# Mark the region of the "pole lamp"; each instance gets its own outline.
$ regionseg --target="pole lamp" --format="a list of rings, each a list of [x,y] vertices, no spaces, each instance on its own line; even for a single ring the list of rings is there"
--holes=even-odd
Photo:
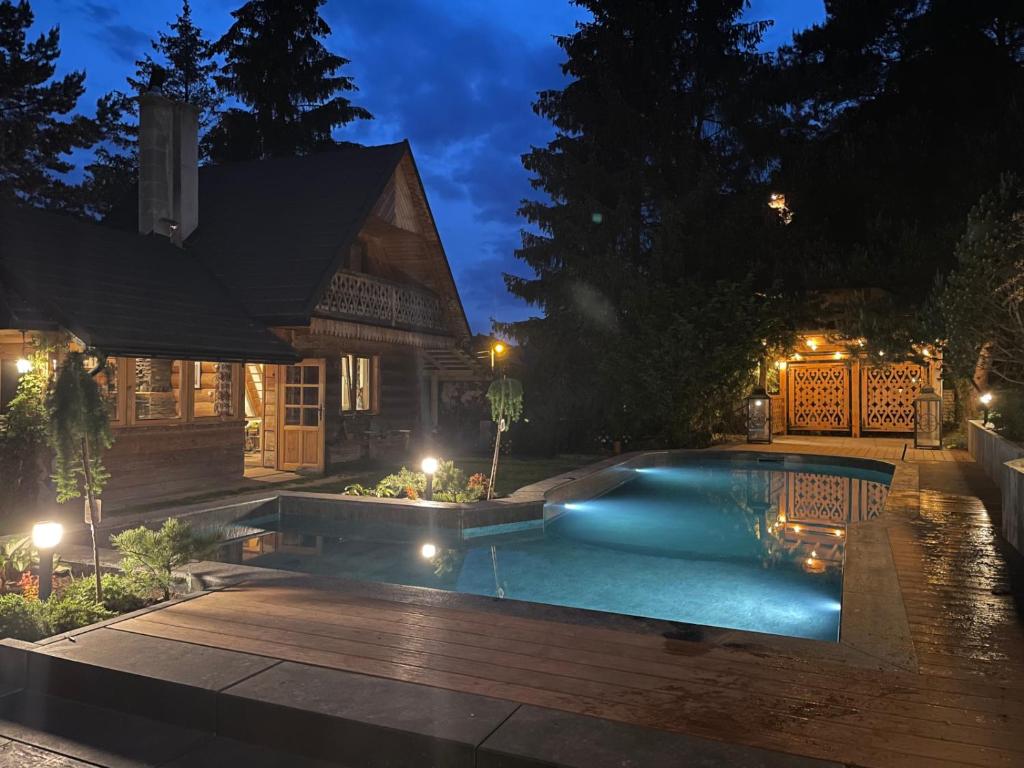
[[[433,492],[433,485],[434,475],[438,468],[438,460],[433,457],[425,457],[421,463],[421,469],[424,473],[426,477],[424,499],[428,501],[432,500]]]
[[[60,523],[52,522],[42,522],[34,525],[32,531],[32,541],[39,553],[39,599],[44,602],[52,592],[52,585],[54,550],[60,543],[63,533],[63,527]]]
[[[979,396],[979,401],[982,407],[983,421],[983,427],[987,427],[990,413],[990,407],[993,400],[993,394],[990,392],[986,392]]]

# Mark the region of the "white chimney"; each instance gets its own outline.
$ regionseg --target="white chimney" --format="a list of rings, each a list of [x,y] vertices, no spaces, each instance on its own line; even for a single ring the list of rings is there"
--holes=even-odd
[[[198,226],[198,113],[196,107],[190,104],[171,100],[157,93],[149,92],[139,97],[139,232],[144,235],[153,232],[169,237],[179,247]]]

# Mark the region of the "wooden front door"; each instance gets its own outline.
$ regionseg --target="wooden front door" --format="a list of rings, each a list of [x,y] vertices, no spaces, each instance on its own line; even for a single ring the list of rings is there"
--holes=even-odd
[[[282,416],[279,467],[284,470],[311,469],[323,471],[325,441],[324,420],[325,364],[323,359],[302,360],[298,365],[281,366],[279,412]]]

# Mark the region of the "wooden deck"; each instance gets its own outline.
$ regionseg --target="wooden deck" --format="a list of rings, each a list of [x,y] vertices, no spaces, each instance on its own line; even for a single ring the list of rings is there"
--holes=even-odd
[[[716,449],[723,450],[749,450],[800,453],[880,459],[888,461],[933,462],[973,462],[965,450],[946,450],[914,449],[912,437],[865,437],[855,438],[836,436],[775,435],[771,444],[750,445],[744,442],[726,444]]]
[[[955,459],[921,473],[924,490],[894,489],[886,524],[917,658],[916,672],[898,672],[851,661],[840,645],[722,632],[710,641],[691,642],[654,635],[445,607],[426,602],[370,599],[299,584],[253,584],[210,594],[112,625],[120,630],[444,688],[862,766],[1024,766],[1024,628],[1009,590],[1011,570],[1021,564],[996,541],[989,512],[977,497],[961,495],[964,471],[977,469],[973,464],[958,467]]]

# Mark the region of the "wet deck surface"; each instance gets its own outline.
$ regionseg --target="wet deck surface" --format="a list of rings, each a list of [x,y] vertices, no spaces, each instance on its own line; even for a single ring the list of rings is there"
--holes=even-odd
[[[236,587],[113,624],[111,629],[468,693],[861,766],[1024,766],[1024,628],[1012,589],[1021,572],[1020,557],[1001,546],[993,527],[997,496],[975,465],[935,454],[904,475],[920,478],[920,490],[905,481],[893,489],[885,522],[916,657],[916,669],[900,672],[833,644],[724,632],[694,642],[649,634],[450,607],[428,601],[371,599],[292,581]],[[873,450],[902,450],[886,444]]]

